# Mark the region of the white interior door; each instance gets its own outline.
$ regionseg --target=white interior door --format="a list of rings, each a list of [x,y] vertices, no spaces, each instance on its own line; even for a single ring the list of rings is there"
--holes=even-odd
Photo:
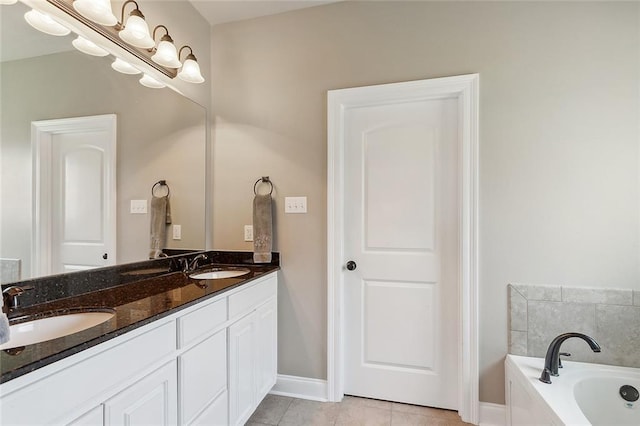
[[[35,221],[36,239],[34,254],[34,264],[38,269],[36,275],[77,271],[114,264],[116,259],[115,247],[116,223],[115,183],[116,169],[116,115],[107,115],[34,122],[34,151],[36,158],[34,165],[37,177],[36,203],[38,207]]]
[[[345,345],[344,390],[346,394],[452,409],[458,409],[458,348],[459,316],[458,309],[459,195],[457,178],[459,164],[458,139],[458,99],[453,97],[417,98],[409,92],[402,96],[391,92],[387,100],[378,98],[344,110],[344,261],[354,261],[356,269],[344,271],[344,309]]]

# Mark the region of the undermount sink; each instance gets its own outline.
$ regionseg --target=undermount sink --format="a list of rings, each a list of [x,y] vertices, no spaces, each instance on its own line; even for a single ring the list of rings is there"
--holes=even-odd
[[[62,314],[53,313],[49,316],[42,318],[37,318],[30,321],[18,322],[10,326],[10,340],[0,346],[0,350],[15,348],[50,340],[65,336],[93,327],[109,320],[114,316],[115,311],[111,310],[102,309],[87,311],[66,313]]]
[[[210,271],[191,274],[189,277],[193,279],[205,280],[210,279],[216,279],[231,278],[241,276],[249,273],[250,270],[243,268],[219,268],[221,269],[210,270]]]

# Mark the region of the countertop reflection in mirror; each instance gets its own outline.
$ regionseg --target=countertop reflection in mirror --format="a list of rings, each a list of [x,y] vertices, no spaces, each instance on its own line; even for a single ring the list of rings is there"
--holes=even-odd
[[[74,34],[58,38],[38,33],[27,25],[22,16],[28,9],[20,3],[0,9],[0,118],[0,187],[1,203],[0,226],[0,259],[20,259],[20,280],[32,278],[33,236],[33,164],[31,144],[31,122],[36,121],[106,114],[117,114],[116,223],[117,229],[116,264],[145,260],[149,255],[150,214],[131,214],[131,200],[150,200],[152,184],[162,179],[171,184],[171,206],[172,224],[181,225],[181,240],[174,240],[169,227],[166,247],[176,249],[203,249],[205,245],[205,109],[171,90],[158,91],[141,86],[136,79],[111,70],[112,57],[92,57],[76,51],[70,44]],[[2,283],[11,282],[4,277]]]

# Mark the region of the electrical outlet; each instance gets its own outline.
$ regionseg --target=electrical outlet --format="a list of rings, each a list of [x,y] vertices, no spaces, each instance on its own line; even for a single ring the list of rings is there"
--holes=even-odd
[[[285,213],[294,213],[301,214],[307,213],[307,196],[301,197],[285,197]]]
[[[147,200],[131,200],[130,203],[130,213],[133,214],[146,214],[147,212]]]
[[[172,228],[173,234],[173,240],[181,240],[181,225],[174,224]]]
[[[244,228],[244,241],[253,241],[253,226],[251,225],[245,225]]]

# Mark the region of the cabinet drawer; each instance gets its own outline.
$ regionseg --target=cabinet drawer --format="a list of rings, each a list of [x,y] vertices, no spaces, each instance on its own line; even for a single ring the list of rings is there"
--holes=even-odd
[[[229,318],[234,318],[250,311],[277,293],[277,278],[275,275],[266,279],[266,280],[246,289],[234,294],[229,297]]]
[[[173,321],[162,324],[158,324],[155,328],[102,352],[98,353],[71,366],[7,395],[3,395],[0,401],[0,409],[2,413],[2,424],[46,424],[57,423],[91,400],[99,397],[109,390],[123,385],[147,368],[175,351],[175,325]],[[34,410],[34,402],[38,409]]]
[[[224,298],[178,318],[178,344],[179,348],[183,348],[195,342],[206,335],[217,327],[225,322],[227,318],[227,307]]]

